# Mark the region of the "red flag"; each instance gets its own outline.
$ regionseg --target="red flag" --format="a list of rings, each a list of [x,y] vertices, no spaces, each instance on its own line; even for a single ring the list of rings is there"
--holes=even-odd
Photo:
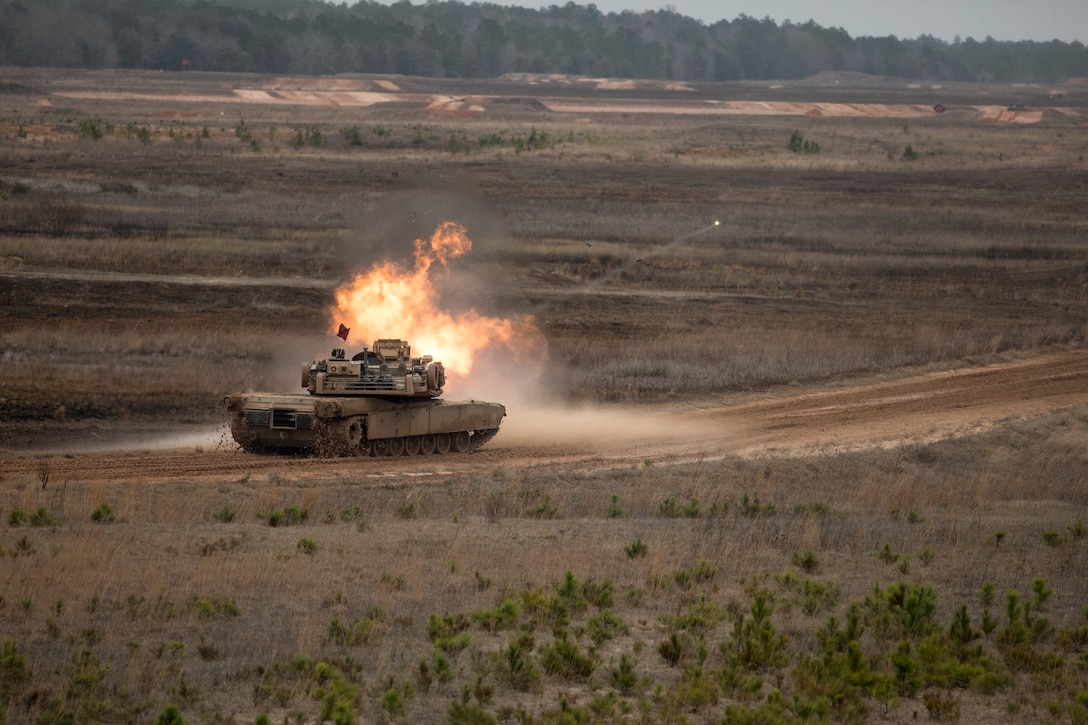
[[[345,341],[347,340],[350,329],[341,323],[338,330],[337,336],[341,338]]]

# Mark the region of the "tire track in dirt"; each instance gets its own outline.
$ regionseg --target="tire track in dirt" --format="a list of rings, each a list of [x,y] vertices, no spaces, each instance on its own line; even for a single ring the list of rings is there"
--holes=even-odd
[[[715,407],[665,411],[649,407],[602,414],[615,423],[626,415],[642,419],[636,431],[597,439],[533,439],[521,434],[504,443],[501,435],[485,449],[474,454],[390,459],[327,458],[250,455],[220,445],[211,450],[132,450],[0,459],[5,479],[41,479],[41,461],[48,461],[50,482],[187,480],[244,478],[261,472],[329,480],[371,479],[395,485],[409,479],[476,473],[500,467],[528,470],[561,467],[582,470],[628,467],[649,458],[659,464],[740,455],[795,455],[919,443],[982,432],[1007,419],[1034,416],[1088,402],[1088,350],[1071,350],[989,365],[921,374],[902,378],[848,382],[838,387],[811,390],[780,389],[750,400],[726,399]],[[660,436],[647,434],[654,427],[666,432]]]

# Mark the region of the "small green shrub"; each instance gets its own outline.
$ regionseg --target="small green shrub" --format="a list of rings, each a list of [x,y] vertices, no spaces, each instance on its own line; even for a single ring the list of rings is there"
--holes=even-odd
[[[576,643],[564,636],[555,641],[551,646],[544,648],[541,654],[541,664],[547,674],[570,680],[587,680],[592,674],[595,668],[595,663],[592,656],[583,652]]]
[[[4,639],[0,654],[0,694],[4,693],[6,688],[22,683],[27,678],[27,667],[26,656],[19,653],[16,643],[12,640]]]
[[[819,144],[805,139],[799,130],[794,130],[791,135],[788,145],[788,149],[792,152],[796,153],[811,154],[819,153],[820,149]]]
[[[112,509],[108,503],[102,501],[91,514],[91,519],[97,523],[110,523],[115,521],[115,515]]]
[[[214,518],[223,523],[229,523],[234,521],[236,513],[230,505],[224,505],[214,513]]]
[[[15,549],[15,555],[25,555],[34,553],[33,545],[25,534],[16,542]]]
[[[231,599],[220,601],[210,598],[193,595],[190,599],[190,606],[197,617],[203,620],[210,620],[216,618],[231,618],[239,616],[240,612],[236,603]],[[130,611],[133,604],[133,597],[130,595]]]
[[[214,661],[219,659],[220,655],[219,649],[212,644],[208,643],[202,639],[197,648],[198,654],[203,661]]]
[[[292,142],[294,148],[301,148],[305,146],[318,147],[323,147],[326,143],[326,138],[319,128],[315,126],[307,126],[302,129],[297,130]]]
[[[398,506],[397,513],[399,518],[407,520],[415,519],[418,517],[419,513],[417,505],[415,501],[410,499],[404,499]]]
[[[356,124],[352,126],[340,129],[340,137],[350,146],[362,146],[364,142],[359,128]]]
[[[339,519],[344,522],[353,523],[363,522],[364,516],[362,508],[360,505],[356,504],[342,509],[339,514]]]
[[[431,613],[428,618],[427,630],[428,636],[437,648],[448,654],[454,654],[468,647],[472,642],[471,634],[466,631],[471,623],[471,619],[463,613],[443,615]]]
[[[1047,530],[1043,532],[1043,539],[1046,544],[1052,547],[1058,547],[1064,544],[1066,541],[1065,537],[1055,530]]]
[[[557,597],[561,604],[567,611],[578,612],[585,611],[588,607],[589,602],[585,594],[585,586],[579,583],[577,578],[572,571],[568,570],[563,581],[555,586]]]
[[[391,687],[382,695],[381,702],[382,709],[395,721],[402,718],[407,708],[407,704],[415,696],[415,687],[411,682],[406,680],[398,687]]]
[[[351,647],[369,644],[383,633],[384,610],[379,609],[369,613],[366,617],[350,622],[345,622],[335,617],[331,619],[326,630],[326,636],[329,642],[342,647]]]
[[[45,507],[42,506],[37,509],[29,512],[19,509],[13,509],[10,513],[8,519],[9,526],[16,527],[27,524],[34,527],[56,526],[59,522],[58,518],[51,515]]]
[[[359,688],[335,667],[324,662],[319,662],[314,668],[315,679],[320,685],[313,690],[312,695],[320,704],[319,722],[331,721],[336,725],[353,725],[356,720],[355,704]]]
[[[813,573],[819,569],[819,560],[812,550],[808,549],[803,553],[795,552],[792,557],[793,564],[808,573]]]
[[[591,640],[598,646],[606,641],[627,633],[628,629],[623,619],[612,613],[611,609],[605,609],[586,621],[586,631]]]
[[[100,122],[96,119],[86,119],[80,122],[79,131],[80,138],[87,138],[95,141],[99,140],[104,136],[104,132],[100,125]]]
[[[733,623],[732,642],[722,645],[723,653],[727,654],[731,665],[747,672],[753,673],[770,668],[783,666],[787,662],[785,647],[788,640],[787,635],[777,633],[770,618],[773,608],[770,594],[765,591],[756,591],[747,616],[739,607],[732,612]]]
[[[527,692],[535,688],[540,680],[540,673],[531,656],[535,643],[533,636],[528,632],[521,632],[498,656],[497,662],[500,675],[507,682],[517,691]]]
[[[602,582],[597,582],[592,578],[588,578],[581,584],[581,594],[588,603],[602,609],[607,609],[612,607],[614,602],[614,587],[611,580],[606,580]]]
[[[740,504],[740,513],[745,516],[753,518],[763,516],[773,516],[776,510],[776,506],[772,503],[762,504],[758,492],[751,495],[744,493]]]
[[[640,539],[636,539],[635,541],[627,545],[624,550],[628,558],[632,559],[645,557],[647,553],[648,549],[647,545]]]
[[[282,509],[278,509],[272,512],[268,517],[268,524],[273,527],[278,527],[292,525],[301,523],[307,520],[309,516],[308,510],[302,509],[296,505],[291,505]]]
[[[382,584],[388,591],[402,591],[406,589],[406,582],[403,576],[391,574],[390,572],[383,571],[380,578]]]
[[[477,611],[471,615],[471,620],[489,632],[495,632],[513,626],[519,618],[521,613],[521,607],[515,599],[507,598],[493,609]]]
[[[184,721],[179,708],[173,704],[168,704],[155,720],[153,725],[183,725]]]
[[[606,512],[606,516],[609,518],[619,518],[624,517],[626,513],[618,503],[618,495],[612,493],[609,506]]]
[[[1074,524],[1067,526],[1067,530],[1074,541],[1077,541],[1088,536],[1088,526],[1086,526],[1080,518]]]
[[[530,508],[526,510],[525,514],[528,518],[545,519],[555,519],[558,513],[558,509],[552,502],[549,495],[545,493],[543,501],[539,505]]]
[[[617,667],[613,667],[610,672],[610,684],[623,695],[629,695],[633,694],[637,686],[638,679],[634,669],[634,664],[625,652],[621,657],[620,661]]]
[[[961,704],[959,698],[952,695],[943,693],[937,690],[928,690],[921,695],[923,702],[932,720],[943,721],[958,721],[960,717]]]
[[[681,504],[675,496],[668,496],[659,506],[658,512],[660,516],[667,518],[695,518],[699,516],[700,510],[700,505],[697,498],[692,497],[687,504]]]
[[[313,538],[309,537],[301,537],[297,543],[297,549],[302,553],[308,555],[313,555],[317,549],[317,544]]]
[[[475,571],[474,576],[477,591],[485,591],[493,586],[494,583],[492,578],[481,574],[479,571]]]
[[[810,617],[837,605],[841,597],[841,588],[834,582],[820,583],[807,578],[801,581],[797,591],[800,596],[800,603],[802,611]]]
[[[669,637],[658,645],[658,651],[662,658],[670,665],[674,667],[678,665],[684,656],[690,645],[690,641],[687,636],[674,631],[669,633]]]
[[[498,720],[479,705],[462,699],[454,699],[447,711],[447,722],[451,725],[498,725]]]
[[[36,510],[30,515],[29,522],[32,527],[56,526],[59,522],[59,518],[51,515],[43,505]]]

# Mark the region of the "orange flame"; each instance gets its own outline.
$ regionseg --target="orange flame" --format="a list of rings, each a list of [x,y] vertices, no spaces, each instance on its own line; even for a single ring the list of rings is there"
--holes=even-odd
[[[383,261],[336,290],[336,306],[330,310],[332,330],[343,324],[351,329],[356,342],[367,344],[378,338],[400,338],[409,341],[415,354],[430,354],[456,377],[467,377],[472,371],[475,359],[484,350],[498,346],[507,349],[516,361],[542,361],[545,349],[544,338],[531,315],[507,319],[485,316],[472,309],[459,313],[452,313],[441,308],[432,278],[437,266],[444,269],[471,250],[472,244],[463,226],[454,222],[443,222],[428,240],[418,239],[414,242],[413,266],[409,270],[390,261]]]

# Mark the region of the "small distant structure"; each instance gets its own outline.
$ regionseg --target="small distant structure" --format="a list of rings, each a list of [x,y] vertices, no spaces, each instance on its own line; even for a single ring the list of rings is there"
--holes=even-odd
[[[1024,104],[1011,104],[1007,106],[1007,110],[1013,112],[1026,110]]]
[[[192,63],[190,59],[184,56],[181,60],[181,70],[186,71],[191,70]]]
[[[946,109],[942,104],[939,103],[933,106],[934,111],[939,114],[944,113]]]

